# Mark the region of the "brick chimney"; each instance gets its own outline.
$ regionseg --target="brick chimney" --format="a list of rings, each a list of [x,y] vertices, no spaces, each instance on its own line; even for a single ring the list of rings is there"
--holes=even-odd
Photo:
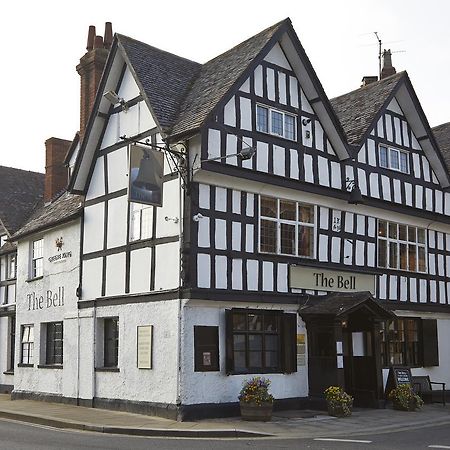
[[[389,76],[396,74],[396,70],[392,65],[391,50],[389,49],[390,50],[385,50],[384,49],[382,59],[383,57],[383,64],[381,72],[380,79],[383,79]]]
[[[45,141],[46,153],[45,178],[44,185],[44,202],[47,203],[51,201],[55,196],[66,188],[68,183],[68,170],[64,163],[65,156],[72,142],[67,140],[51,137]]]
[[[113,39],[112,28],[111,22],[105,22],[105,28],[104,37],[96,35],[96,31],[95,26],[89,26],[87,45],[86,49],[87,51],[80,61],[76,68],[81,78],[80,101],[80,139],[84,134],[87,124],[94,102],[96,93]]]
[[[376,76],[364,76],[362,79],[361,86],[359,87],[364,87],[368,85],[378,81],[378,77]]]

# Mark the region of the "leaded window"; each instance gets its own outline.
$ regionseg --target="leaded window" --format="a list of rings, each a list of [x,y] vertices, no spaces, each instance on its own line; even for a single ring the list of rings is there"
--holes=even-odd
[[[46,344],[46,365],[63,365],[63,322],[51,322],[47,323]]]
[[[394,148],[389,147],[385,145],[379,145],[379,164],[381,167],[390,169],[402,172],[407,174],[410,172],[409,165],[409,153],[405,151]]]
[[[271,253],[305,257],[311,258],[315,256],[315,215],[314,206],[298,202],[287,200],[282,200],[264,196],[260,196],[260,220],[259,251],[263,253]]]
[[[378,267],[396,269],[415,272],[426,272],[427,268],[426,263],[426,235],[424,229],[412,226],[381,220],[378,221]]]
[[[258,131],[275,135],[291,140],[296,140],[296,116],[261,105],[256,105],[256,127]]]

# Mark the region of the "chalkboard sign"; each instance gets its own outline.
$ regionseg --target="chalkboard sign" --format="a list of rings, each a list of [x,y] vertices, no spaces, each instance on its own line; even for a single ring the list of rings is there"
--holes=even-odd
[[[411,382],[412,377],[410,368],[406,367],[391,367],[389,371],[388,377],[385,390],[385,397],[387,398],[391,390],[403,384],[410,384],[412,387],[412,380]]]

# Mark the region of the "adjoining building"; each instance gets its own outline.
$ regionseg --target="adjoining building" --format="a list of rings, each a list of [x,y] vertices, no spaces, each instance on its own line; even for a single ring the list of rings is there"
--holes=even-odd
[[[255,374],[270,377],[277,408],[301,407],[323,400],[323,389],[332,384],[342,384],[359,405],[380,407],[389,366],[409,366],[415,374],[429,374],[435,380],[450,383],[448,342],[450,337],[450,214],[449,173],[443,154],[449,134],[434,137],[406,72],[396,73],[386,50],[381,77],[365,77],[362,88],[329,100],[288,18],[202,65],[119,34],[115,35],[89,119],[80,134],[68,191],[84,198],[80,229],[77,215],[65,231],[71,252],[79,252],[79,268],[73,260],[63,263],[48,260],[59,253],[52,247],[61,234],[59,228],[47,228],[43,255],[53,287],[45,287],[46,275],[20,292],[20,333],[30,326],[39,327],[38,352],[23,370],[14,395],[25,397],[40,395],[97,407],[117,408],[183,419],[236,413],[241,381]],[[47,363],[48,323],[63,323],[62,361]],[[51,290],[51,308],[27,309],[26,296],[44,296],[43,289]],[[19,239],[19,265],[26,257],[39,233]],[[81,273],[77,282],[57,274],[58,263]],[[53,379],[35,387],[25,373]],[[69,286],[63,309],[57,297],[61,285]],[[53,375],[44,375],[48,366],[58,366]],[[80,230],[80,249],[76,249],[76,230]],[[24,349],[16,345],[16,355],[24,356]]]
[[[17,260],[17,246],[8,240],[25,222],[32,212],[42,200],[43,190],[43,174],[8,167],[0,166],[0,306],[0,341],[1,345],[0,360],[0,392],[9,392],[13,389],[14,379],[15,357],[14,351],[15,345],[15,336],[16,282]]]

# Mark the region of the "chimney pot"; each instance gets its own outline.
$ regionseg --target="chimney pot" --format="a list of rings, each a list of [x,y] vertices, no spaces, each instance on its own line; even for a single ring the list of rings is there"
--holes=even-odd
[[[396,70],[392,65],[391,50],[389,49],[383,51],[383,65],[380,77],[380,79],[383,79],[389,76],[396,74]]]
[[[378,77],[376,76],[365,76],[362,78],[361,87],[364,87],[370,84],[378,81]]]
[[[95,36],[94,45],[94,49],[103,48],[103,37],[101,36]]]
[[[110,22],[106,22],[105,24],[104,43],[104,48],[108,49],[108,51],[111,47],[112,42],[113,38],[112,29],[112,23]]]
[[[88,36],[86,51],[87,50],[89,51],[93,49],[95,36],[96,32],[95,26],[91,25],[90,27],[89,25]]]

